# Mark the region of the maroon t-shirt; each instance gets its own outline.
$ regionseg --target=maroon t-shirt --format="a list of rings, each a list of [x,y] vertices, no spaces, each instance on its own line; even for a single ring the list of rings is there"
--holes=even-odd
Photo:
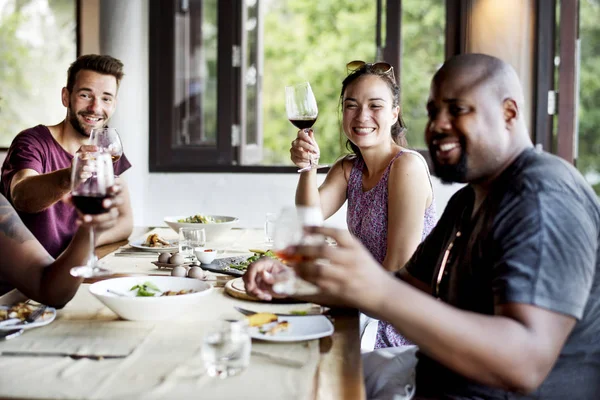
[[[2,167],[0,191],[9,201],[11,200],[10,189],[11,181],[15,173],[24,169],[33,169],[41,175],[71,166],[73,156],[64,149],[54,138],[47,127],[42,124],[19,133],[12,142]],[[77,229],[76,223],[77,213],[74,207],[61,201],[59,201],[40,213],[28,213],[17,211],[20,217],[28,228],[52,256],[56,258],[66,249]],[[114,164],[115,174],[119,175],[132,166],[124,155]]]

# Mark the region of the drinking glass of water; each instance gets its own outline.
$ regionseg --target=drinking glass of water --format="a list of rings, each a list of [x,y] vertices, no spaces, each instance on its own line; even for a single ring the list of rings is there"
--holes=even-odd
[[[274,234],[275,222],[277,218],[277,214],[276,213],[272,213],[268,212],[270,213],[266,213],[264,228],[265,240],[268,243],[272,243],[273,241]]]
[[[205,230],[196,228],[187,227],[183,227],[179,229],[179,253],[185,257],[194,257],[194,248],[199,247],[204,247],[206,244],[206,239]]]
[[[203,338],[202,349],[202,359],[208,375],[212,377],[217,377],[222,379],[239,374],[247,368],[250,362],[251,346],[251,339],[248,330],[247,322],[243,320],[237,321],[227,321],[221,320],[210,328]]]

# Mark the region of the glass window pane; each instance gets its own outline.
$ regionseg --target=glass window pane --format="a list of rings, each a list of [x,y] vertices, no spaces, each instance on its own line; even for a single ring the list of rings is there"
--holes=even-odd
[[[339,95],[342,81],[346,75],[346,63],[353,60],[374,61],[376,54],[375,41],[376,19],[376,1],[331,0],[308,1],[304,0],[265,0],[264,5],[264,68],[263,95],[263,165],[291,165],[289,150],[291,141],[296,137],[297,130],[286,118],[284,86],[309,80],[317,100],[320,115],[314,127],[321,152],[321,163],[331,163],[344,153],[340,133]]]
[[[580,66],[580,98],[578,116],[578,122],[579,136],[577,166],[587,179],[589,183],[593,185],[596,193],[600,195],[600,132],[598,128],[600,124],[600,28],[598,22],[600,18],[600,2],[596,0],[582,0],[580,4],[580,37],[581,43]]]
[[[61,89],[66,85],[66,72],[69,66],[76,58],[76,0],[19,0],[0,0],[0,147],[9,147],[14,136],[24,129],[40,124],[53,125],[65,118],[66,111],[60,100]]]
[[[426,104],[429,93],[429,88],[432,76],[444,61],[445,27],[445,0],[402,0],[402,51],[401,100],[403,117],[408,129],[406,137],[410,148],[425,148],[424,135],[424,129],[427,121]]]
[[[175,133],[172,138],[172,143],[174,147],[194,145],[216,146],[217,124],[216,104],[217,100],[217,0],[189,0],[188,10],[180,10],[175,19],[175,70],[174,113]]]

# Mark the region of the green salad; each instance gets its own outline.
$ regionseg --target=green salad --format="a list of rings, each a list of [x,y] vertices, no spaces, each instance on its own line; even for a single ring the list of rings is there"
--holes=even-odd
[[[246,271],[248,267],[252,262],[256,261],[262,257],[269,257],[277,259],[278,257],[270,250],[264,251],[254,250],[254,254],[245,260],[238,262],[239,263],[230,264],[229,267],[238,270],[242,271]]]
[[[200,214],[199,214],[194,215],[183,219],[178,219],[177,222],[182,223],[216,223],[225,222],[214,218],[210,216],[204,216]]]
[[[161,295],[162,293],[160,289],[155,285],[151,282],[147,281],[140,285],[136,285],[131,288],[130,291],[137,290],[136,295],[136,297],[153,297],[157,295]]]

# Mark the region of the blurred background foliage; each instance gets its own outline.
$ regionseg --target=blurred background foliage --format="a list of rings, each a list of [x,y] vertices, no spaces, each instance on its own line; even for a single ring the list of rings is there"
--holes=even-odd
[[[76,56],[76,17],[75,2],[71,0],[0,0],[0,147],[8,147],[15,135],[24,129],[39,124],[56,124],[65,116],[65,110],[61,102],[61,89],[66,83],[66,73],[69,66]]]

